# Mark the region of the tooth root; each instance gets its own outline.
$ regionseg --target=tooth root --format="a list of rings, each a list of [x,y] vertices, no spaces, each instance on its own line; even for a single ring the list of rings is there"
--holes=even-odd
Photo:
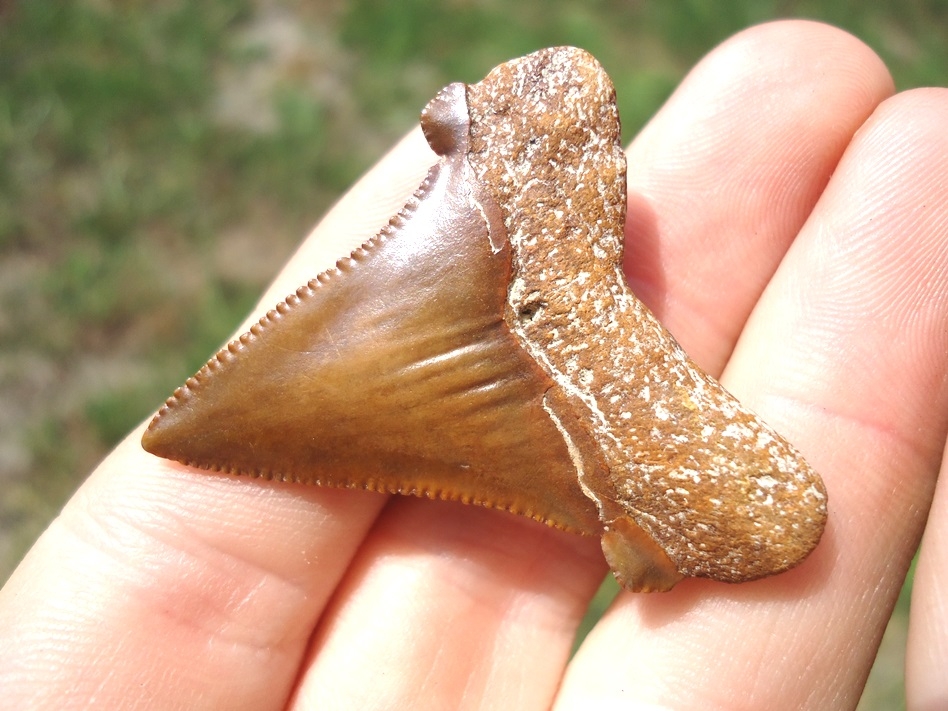
[[[611,522],[602,535],[602,547],[606,560],[620,584],[629,589],[638,592],[660,592],[669,590],[684,577],[675,564],[659,544],[642,529],[635,525],[629,516],[623,516]]]
[[[594,58],[579,49],[557,47],[502,65],[476,85],[451,84],[422,113],[422,129],[440,160],[408,204],[379,235],[301,288],[223,350],[171,397],[144,434],[143,446],[152,453],[202,468],[262,477],[453,499],[509,510],[569,530],[602,536],[603,552],[622,584],[633,590],[666,590],[686,575],[735,582],[780,572],[799,563],[820,539],[826,517],[826,495],[821,480],[790,445],[693,364],[647,309],[629,292],[621,270],[626,199],[625,163],[612,84]]]
[[[674,582],[666,570],[669,559],[679,574],[736,582],[779,572],[799,563],[818,542],[826,520],[826,497],[822,481],[796,451],[689,360],[676,342],[628,288],[621,269],[626,201],[625,168],[613,87],[597,62],[579,49],[546,50],[502,65],[468,91],[472,169],[500,206],[513,252],[513,284],[508,296],[507,319],[513,333],[562,390],[600,450],[606,467],[584,472],[583,488],[596,502],[607,531],[602,545],[617,574],[629,587],[661,589]],[[663,555],[642,541],[653,540]]]

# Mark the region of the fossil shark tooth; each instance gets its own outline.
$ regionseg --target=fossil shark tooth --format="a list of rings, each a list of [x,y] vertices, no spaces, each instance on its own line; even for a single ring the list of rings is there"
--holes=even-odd
[[[817,545],[826,521],[826,494],[822,482],[795,449],[688,359],[677,343],[627,287],[621,268],[626,199],[625,170],[613,84],[593,57],[575,48],[552,48],[499,66],[477,85],[449,84],[422,112],[422,129],[439,160],[409,202],[378,235],[291,295],[177,389],[155,417],[142,439],[146,451],[200,468],[260,477],[458,500],[512,511],[567,530],[601,536],[604,554],[619,581],[631,590],[667,590],[686,575],[739,583],[795,567]]]

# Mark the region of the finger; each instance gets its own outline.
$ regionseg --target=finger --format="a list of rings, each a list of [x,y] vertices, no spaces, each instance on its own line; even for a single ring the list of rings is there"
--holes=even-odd
[[[434,709],[490,708],[502,698],[504,708],[548,708],[567,658],[576,624],[605,569],[600,556],[590,555],[591,540],[546,528],[528,520],[453,503],[398,499],[391,501],[346,577],[313,642],[311,661],[291,709],[319,709],[335,698],[344,707]],[[366,684],[367,675],[378,669],[386,670]]]
[[[948,666],[948,610],[944,601],[948,598],[948,512],[948,456],[943,456],[942,467],[925,530],[913,584],[905,673],[906,693],[909,708],[925,711],[948,707],[948,685],[945,678],[945,670]]]
[[[821,193],[855,129],[893,89],[890,76],[874,53],[853,37],[834,28],[810,22],[789,21],[760,26],[738,35],[703,61],[632,145],[629,154],[629,209],[625,266],[633,290],[674,334],[692,358],[712,374],[719,374],[752,308]]]
[[[505,514],[476,510],[461,512],[454,506],[393,500],[363,549],[352,573],[344,582],[345,600],[332,609],[314,642],[311,667],[303,679],[296,707],[308,709],[331,692],[336,699],[354,697],[367,704],[377,689],[367,690],[359,675],[344,675],[336,660],[343,659],[364,669],[392,669],[383,683],[385,696],[440,708],[474,704],[503,706],[513,696],[519,708],[546,707],[556,686],[583,608],[602,576],[602,560],[597,541],[579,539],[567,548],[562,535],[527,523],[513,529]],[[741,36],[702,63],[655,122],[674,124],[678,130],[653,127],[640,140],[658,145],[634,146],[629,153],[662,161],[665,186],[675,182],[670,170],[679,165],[678,183],[686,192],[693,179],[688,155],[707,140],[721,144],[703,150],[710,155],[736,154],[737,159],[715,165],[722,183],[736,187],[745,164],[767,164],[765,145],[774,140],[785,140],[788,123],[801,124],[798,137],[807,150],[785,156],[783,164],[771,166],[773,190],[780,194],[796,194],[792,184],[815,201],[841,151],[840,126],[854,132],[889,87],[883,67],[864,47],[845,34],[819,26],[791,24],[782,29],[760,28]],[[723,103],[717,112],[695,112],[693,108],[745,81],[770,87],[769,93],[756,92],[757,99],[795,114],[764,121],[756,108],[747,117],[740,102]],[[783,224],[771,226],[780,235],[725,229],[727,237],[747,241],[763,238],[762,249],[775,251],[762,264],[775,265],[803,218],[789,211]],[[655,214],[667,215],[663,229],[684,231],[671,238],[682,245],[691,238],[699,247],[710,234],[694,227],[701,221],[674,221],[675,210],[663,204],[671,189],[653,198]],[[757,297],[756,289],[743,289],[744,296],[726,304],[741,321]],[[689,210],[715,212],[720,196],[701,190],[691,201]],[[639,160],[631,163],[632,185],[649,184],[656,168]],[[745,199],[745,209],[764,215],[773,191],[753,191],[764,203]],[[877,73],[874,96],[867,94],[865,77],[854,70],[857,61]],[[828,60],[810,72],[808,61],[815,37]],[[757,64],[722,59],[717,53],[768,57]],[[787,66],[799,68],[792,80],[768,81],[757,73],[785,75]],[[413,660],[410,669],[400,676],[389,665],[394,657]],[[728,353],[732,344],[718,345],[699,334],[693,342]],[[677,302],[677,282],[660,285],[669,292],[668,303]],[[682,246],[676,256],[693,262],[701,258]],[[451,535],[462,515],[465,529],[462,541]],[[472,661],[477,651],[493,652],[486,664]],[[716,300],[706,302],[703,316],[722,308]],[[690,321],[680,321],[685,336],[697,334]],[[555,626],[549,623],[551,610],[562,616]],[[706,284],[721,282],[720,275],[706,275]]]
[[[594,695],[604,698],[602,708],[626,695],[666,708],[854,708],[920,533],[948,427],[948,329],[948,240],[948,201],[943,180],[948,164],[948,94],[943,91],[921,91],[897,96],[883,104],[855,137],[820,201],[754,311],[726,371],[724,383],[798,445],[824,478],[829,495],[829,523],[823,541],[800,568],[775,578],[735,587],[693,582],[665,596],[622,600],[578,655],[563,686],[561,709]]]
[[[125,707],[130,697],[158,708],[283,708],[314,623],[386,498],[369,493],[318,489],[200,473],[146,454],[140,447],[141,428],[106,459],[40,539],[0,593],[0,647],[4,660],[0,673],[5,703],[16,708],[59,705],[67,699],[76,706]],[[416,186],[406,182],[426,170],[433,157],[414,135],[396,149],[340,203],[275,283],[272,293],[282,295],[323,268],[328,255],[371,236]]]

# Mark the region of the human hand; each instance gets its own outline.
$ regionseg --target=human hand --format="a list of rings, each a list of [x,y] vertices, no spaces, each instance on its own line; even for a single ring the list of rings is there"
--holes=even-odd
[[[824,539],[803,566],[781,576],[735,586],[688,579],[666,595],[622,595],[570,663],[567,659],[576,627],[605,570],[598,541],[566,534],[499,512],[454,504],[213,476],[146,455],[137,430],[98,468],[28,555],[0,595],[0,686],[10,707],[299,708],[717,708],[846,708],[854,706],[931,504],[926,540],[916,579],[907,681],[913,704],[935,704],[945,662],[948,619],[938,613],[937,573],[948,561],[948,491],[933,492],[948,425],[948,133],[948,93],[928,89],[888,98],[892,84],[881,62],[854,38],[825,26],[793,22],[753,28],[720,47],[695,69],[629,150],[628,272],[632,286],[700,364],[802,450],[826,481],[831,515]],[[412,191],[433,159],[417,131],[393,151],[319,226],[261,301],[263,310],[378,229]]]

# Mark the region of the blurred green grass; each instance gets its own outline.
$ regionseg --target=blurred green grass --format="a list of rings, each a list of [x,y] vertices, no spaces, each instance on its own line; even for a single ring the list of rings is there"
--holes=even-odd
[[[948,6],[944,1],[732,2],[527,1],[435,2],[431,0],[255,3],[251,0],[151,3],[81,0],[0,3],[0,343],[0,580],[4,580],[29,545],[98,460],[216,348],[245,316],[258,294],[308,229],[340,193],[417,119],[418,110],[438,88],[453,80],[475,81],[498,62],[550,44],[583,45],[601,60],[616,82],[626,140],[643,125],[694,62],[721,40],[749,25],[777,17],[808,17],[838,24],[865,40],[887,61],[900,88],[944,83],[948,72]],[[901,688],[879,705],[870,708],[900,708]],[[614,590],[606,585],[596,605],[606,605]],[[908,614],[905,593],[895,616]]]

